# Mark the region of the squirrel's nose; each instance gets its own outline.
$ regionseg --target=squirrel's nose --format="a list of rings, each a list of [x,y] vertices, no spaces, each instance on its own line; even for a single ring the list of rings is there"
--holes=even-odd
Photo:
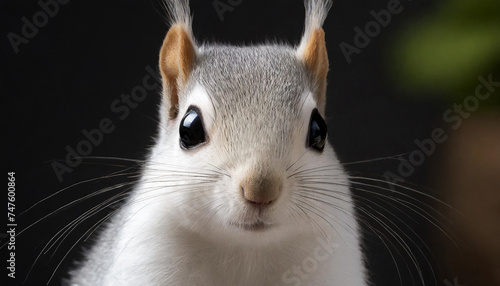
[[[282,180],[277,177],[266,176],[268,177],[250,177],[245,179],[241,182],[240,187],[242,194],[246,201],[253,204],[262,205],[267,205],[277,200],[280,194],[281,189],[282,185]]]

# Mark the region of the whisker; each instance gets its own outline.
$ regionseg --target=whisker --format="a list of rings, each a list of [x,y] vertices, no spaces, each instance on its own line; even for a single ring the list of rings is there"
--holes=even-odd
[[[60,266],[67,256],[73,249],[81,240],[92,228],[91,228],[85,232],[84,235],[79,238],[71,247],[66,253],[61,260],[57,265],[55,269],[49,279],[46,285],[49,285],[55,274],[59,268]],[[95,225],[105,220],[110,217],[114,214],[114,212],[107,215],[107,216],[103,218],[95,224]]]
[[[299,196],[303,198],[310,199],[315,201],[330,206],[328,207],[332,207],[337,210],[338,210],[347,215],[352,219],[354,220],[355,218],[351,216],[351,214],[342,208],[332,203],[327,202],[323,200],[317,196],[312,195],[308,195],[301,193],[300,192]],[[356,235],[356,230],[350,225],[341,220],[343,224],[339,223],[344,229],[352,234]],[[328,213],[325,209],[321,209],[322,212],[328,215],[328,214],[332,215],[334,214]],[[316,207],[316,208],[319,212],[320,209]],[[336,216],[334,216],[338,219],[341,219]]]
[[[26,276],[26,280],[28,278],[31,272],[35,265],[42,255],[47,254],[54,245],[60,240],[61,240],[51,256],[51,259],[57,251],[60,246],[63,242],[71,233],[75,229],[85,220],[89,218],[99,212],[114,204],[119,202],[114,200],[123,194],[125,191],[109,199],[81,215],[70,223],[57,232],[46,244],[35,259]],[[60,237],[54,241],[53,241],[58,235]],[[106,204],[109,204],[103,208],[102,206]]]
[[[379,179],[363,177],[358,177],[350,176],[350,179],[354,179],[352,180],[358,179],[376,182],[381,183],[390,183],[395,186],[409,191],[423,196],[451,209],[455,209],[452,206],[445,202],[433,196],[409,187],[405,186],[404,185]]]
[[[414,264],[416,267],[416,269],[421,277],[422,283],[423,281],[423,277],[420,268],[414,255],[411,251],[411,248],[403,241],[399,235],[392,230],[392,228],[382,221],[379,218],[365,210],[365,209],[361,207],[357,208],[364,213],[377,223],[400,245],[403,250]],[[407,264],[405,260],[403,260],[407,267],[411,276],[413,276],[408,264]],[[399,252],[398,248],[395,248],[401,257],[405,257]],[[394,244],[393,247],[395,247]]]
[[[103,210],[124,200],[128,197],[128,193],[127,193],[130,189],[123,191],[116,195],[100,203],[76,218],[57,233],[56,235],[65,229],[67,229],[61,233],[60,238],[57,239],[47,249],[44,253],[45,254],[56,244],[58,240],[61,240],[57,247],[55,249],[53,253],[57,252],[58,248],[62,244],[66,237],[70,235],[72,231],[78,227],[82,222],[88,219]],[[118,201],[117,199],[121,197],[124,197]],[[64,238],[61,238],[64,234]]]
[[[296,204],[302,208],[304,208],[310,212],[313,213],[324,221],[337,233],[339,237],[342,237],[338,231],[329,220],[322,216],[321,213],[328,215],[328,214],[307,202],[302,199],[298,199],[296,196],[294,199],[302,204],[298,205],[300,204]],[[334,215],[333,219],[341,226],[342,224],[338,221],[338,217]]]
[[[116,172],[113,172],[113,173],[99,177],[85,180],[78,182],[66,187],[61,189],[54,193],[46,197],[35,203],[31,206],[19,214],[20,216],[26,213],[40,204],[48,200],[65,191],[76,186],[92,182],[98,181],[103,179],[107,179],[117,177],[134,174],[139,174],[137,173],[130,173],[120,174]],[[120,172],[122,171],[117,171]]]
[[[407,155],[411,152],[406,152],[398,154],[389,156],[375,158],[373,159],[369,159],[354,161],[344,162],[340,163],[343,165],[349,165],[362,164],[375,162],[387,160],[397,160],[399,161],[398,157]]]
[[[388,196],[380,193],[361,188],[353,187],[351,185],[351,189],[360,191],[368,193],[382,197],[398,203],[404,206],[430,223],[446,236],[450,239],[457,248],[459,248],[457,242],[439,225],[440,221],[427,211],[422,208],[416,204],[409,201],[406,201]],[[322,185],[320,184],[330,185],[345,185],[340,183],[334,182],[328,182],[307,180],[303,183]],[[352,184],[357,185],[361,185],[367,187],[371,187],[383,190],[388,190],[384,188],[376,185],[355,182],[351,182]],[[450,221],[440,212],[436,209],[429,205],[425,204],[424,205],[439,215],[448,222]],[[419,203],[423,203],[415,198],[409,195],[402,193],[398,193],[398,194],[415,201]],[[328,191],[327,189],[315,188],[324,191]],[[413,207],[412,209],[405,204],[407,204]]]
[[[23,233],[35,225],[58,212],[70,206],[72,206],[84,200],[101,194],[117,188],[116,186],[123,187],[123,186],[132,185],[136,183],[135,180],[134,182],[130,182],[126,183],[118,184],[114,186],[105,188],[87,195],[81,198],[76,199],[68,203],[67,203],[46,215],[40,218],[23,229],[16,234],[19,235]]]

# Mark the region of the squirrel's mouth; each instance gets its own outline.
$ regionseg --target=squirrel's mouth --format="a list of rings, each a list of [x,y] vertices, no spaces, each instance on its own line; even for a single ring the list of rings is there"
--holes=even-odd
[[[242,229],[246,231],[251,231],[255,232],[260,231],[264,231],[274,227],[274,225],[272,224],[266,223],[260,220],[258,220],[254,223],[244,223],[230,222],[230,225],[237,228]]]

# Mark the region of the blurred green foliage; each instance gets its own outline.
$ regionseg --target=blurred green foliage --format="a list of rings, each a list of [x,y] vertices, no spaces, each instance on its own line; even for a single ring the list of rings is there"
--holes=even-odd
[[[500,0],[450,0],[442,2],[435,12],[410,26],[400,37],[396,47],[395,57],[392,58],[398,80],[404,87],[413,91],[431,90],[436,91],[451,100],[473,93],[479,75],[486,76],[491,73],[496,81],[500,80],[499,68],[500,64]],[[487,103],[500,108],[500,100],[493,99]]]

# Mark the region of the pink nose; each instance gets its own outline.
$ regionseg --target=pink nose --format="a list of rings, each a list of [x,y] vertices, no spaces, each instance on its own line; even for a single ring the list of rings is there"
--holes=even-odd
[[[261,205],[267,205],[277,200],[279,196],[282,183],[280,179],[276,178],[271,178],[267,177],[263,178],[247,178],[240,184],[240,188],[242,192],[243,196],[249,203]]]

